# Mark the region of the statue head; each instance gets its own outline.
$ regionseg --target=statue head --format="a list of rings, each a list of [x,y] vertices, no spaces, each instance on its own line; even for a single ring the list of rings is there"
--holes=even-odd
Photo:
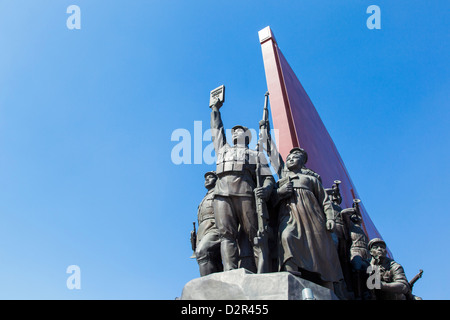
[[[218,177],[217,178],[217,174],[213,171],[208,171],[210,172],[206,172],[204,176],[205,178],[205,184],[204,182],[205,188],[207,188],[209,190],[215,187],[216,182]]]
[[[249,145],[252,137],[250,130],[247,127],[239,125],[235,125],[231,130],[232,136],[232,140],[235,146],[236,145],[246,146]]]
[[[288,169],[292,171],[297,169],[301,169],[306,163],[308,159],[308,156],[305,150],[301,148],[297,147],[296,147],[292,149],[291,150],[289,154],[286,158],[286,165]]]
[[[371,240],[370,240],[368,244],[368,249],[372,257],[376,258],[377,259],[381,258],[385,258],[387,254],[386,245],[385,241],[379,238],[375,238]]]

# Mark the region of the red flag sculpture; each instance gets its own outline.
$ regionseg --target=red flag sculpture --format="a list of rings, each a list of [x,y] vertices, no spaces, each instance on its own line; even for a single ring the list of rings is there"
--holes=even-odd
[[[293,147],[301,147],[308,152],[308,160],[307,167],[320,174],[324,188],[331,188],[335,180],[342,181],[339,186],[342,198],[342,208],[351,208],[354,199],[359,197],[342,160],[329,134],[315,108],[300,82],[284,57],[279,48],[270,27],[267,27],[258,32],[261,45],[268,89],[274,130],[278,131],[277,144],[278,150],[284,161]],[[360,207],[363,221],[362,225],[369,238],[381,237],[361,202]]]

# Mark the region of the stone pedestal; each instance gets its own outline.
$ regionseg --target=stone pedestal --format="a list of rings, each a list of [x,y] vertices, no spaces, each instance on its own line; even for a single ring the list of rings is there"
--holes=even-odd
[[[310,288],[316,300],[338,300],[335,294],[327,288],[318,285],[312,282],[297,277],[287,272],[281,272],[261,274],[255,274],[245,269],[237,269],[229,271],[211,274],[207,276],[194,279],[188,282],[183,289],[180,299],[183,300],[303,300],[302,291],[306,288]]]

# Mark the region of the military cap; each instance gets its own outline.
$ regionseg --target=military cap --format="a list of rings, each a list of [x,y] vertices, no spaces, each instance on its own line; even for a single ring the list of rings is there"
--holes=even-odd
[[[248,139],[248,142],[249,144],[252,138],[252,135],[250,130],[246,127],[241,125],[237,125],[235,126],[231,129],[232,135],[234,131],[239,128],[243,129],[244,133],[247,135]]]
[[[368,249],[371,250],[372,246],[376,243],[383,243],[386,247],[386,245],[385,241],[380,238],[375,238],[371,240],[370,240],[368,244]]]
[[[217,179],[217,175],[215,171],[209,171],[205,173],[204,175],[205,179],[208,175],[214,175]]]

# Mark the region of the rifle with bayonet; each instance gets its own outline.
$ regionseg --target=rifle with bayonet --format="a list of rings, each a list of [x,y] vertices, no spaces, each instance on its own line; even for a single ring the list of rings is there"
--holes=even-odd
[[[270,272],[269,246],[268,241],[269,236],[268,231],[268,226],[269,216],[267,206],[265,200],[255,195],[256,207],[258,226],[257,236],[254,239],[254,244],[257,248],[258,261],[257,268],[257,273],[265,273]],[[265,93],[265,99],[263,117],[259,124],[260,125],[259,132],[259,138],[256,147],[257,156],[256,157],[256,183],[258,188],[262,187],[260,155],[260,149],[262,146],[268,127],[268,110],[267,106],[269,93]]]
[[[422,277],[423,271],[424,270],[420,269],[418,274],[415,275],[411,281],[409,281],[410,288],[412,289],[412,288],[417,280],[418,280]]]

